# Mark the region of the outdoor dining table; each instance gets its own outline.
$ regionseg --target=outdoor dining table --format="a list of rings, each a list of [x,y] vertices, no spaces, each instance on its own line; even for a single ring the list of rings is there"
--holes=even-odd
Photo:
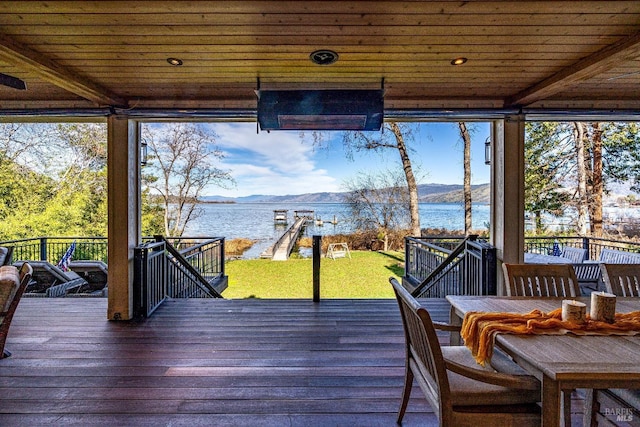
[[[551,426],[556,427],[561,425],[561,391],[579,388],[595,389],[620,388],[640,388],[640,335],[574,335],[570,333],[563,335],[520,335],[499,333],[495,339],[495,344],[508,354],[523,368],[541,381],[542,395],[542,426],[547,427]],[[451,305],[451,323],[460,325],[467,312],[498,312],[527,313],[535,309],[548,312],[561,307],[562,298],[544,297],[446,296]],[[640,298],[619,298],[616,304],[616,311],[622,313],[640,310]],[[587,304],[587,313],[590,305],[590,298],[580,297],[575,299]],[[452,335],[452,344],[459,341],[459,336]]]
[[[525,263],[534,264],[571,264],[574,262],[568,258],[562,256],[558,256],[542,254],[532,253],[526,252],[524,255],[524,259]]]

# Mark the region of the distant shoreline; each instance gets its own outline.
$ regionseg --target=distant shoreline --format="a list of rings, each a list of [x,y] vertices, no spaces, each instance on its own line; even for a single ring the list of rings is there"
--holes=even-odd
[[[233,200],[225,201],[205,200],[198,200],[197,203],[200,204],[234,204],[239,203]]]

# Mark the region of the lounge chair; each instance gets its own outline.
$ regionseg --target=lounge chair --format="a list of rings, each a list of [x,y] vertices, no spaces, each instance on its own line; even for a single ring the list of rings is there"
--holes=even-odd
[[[81,277],[76,273],[72,271],[64,271],[58,267],[46,261],[29,261],[33,269],[33,276],[36,282],[29,287],[29,292],[43,293],[48,297],[59,297],[64,296],[68,293],[74,291],[78,291],[80,287],[87,284],[87,281]]]
[[[4,266],[0,267],[0,351],[2,358],[8,357],[12,354],[4,348],[11,322],[15,311],[27,285],[31,279],[33,270],[29,263],[24,262],[19,269],[14,266]]]
[[[9,246],[10,247],[0,247],[0,266],[7,265],[11,265],[12,261],[13,247]]]

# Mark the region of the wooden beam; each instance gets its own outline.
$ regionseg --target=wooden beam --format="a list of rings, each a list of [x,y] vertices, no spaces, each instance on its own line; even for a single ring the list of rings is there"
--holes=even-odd
[[[578,82],[586,80],[606,71],[626,61],[640,56],[640,32],[636,33],[585,58],[511,97],[505,101],[505,106],[509,107],[518,105],[524,106],[546,98],[567,89]]]
[[[42,54],[16,42],[5,35],[0,34],[0,59],[24,70],[35,74],[42,79],[59,87],[100,105],[106,105],[124,108],[128,106],[127,100],[116,95],[87,79],[82,77],[47,58]]]

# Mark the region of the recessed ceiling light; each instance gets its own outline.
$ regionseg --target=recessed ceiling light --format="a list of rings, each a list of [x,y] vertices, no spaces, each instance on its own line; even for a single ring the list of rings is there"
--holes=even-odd
[[[310,60],[314,63],[320,65],[327,65],[335,63],[338,59],[338,54],[331,50],[318,50],[310,53]]]
[[[167,58],[167,62],[172,65],[175,66],[179,66],[183,65],[183,61],[177,58],[169,57],[171,58]]]
[[[465,57],[458,57],[460,58],[456,58],[451,61],[451,65],[461,65],[467,62],[467,58]]]

